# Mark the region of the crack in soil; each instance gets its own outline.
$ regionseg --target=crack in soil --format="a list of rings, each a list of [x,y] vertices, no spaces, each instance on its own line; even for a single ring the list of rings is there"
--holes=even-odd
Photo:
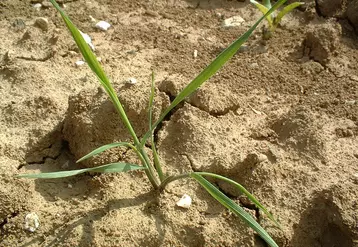
[[[61,140],[61,144],[60,151],[58,154],[52,156],[50,155],[46,155],[41,158],[41,161],[27,162],[20,164],[17,168],[17,170],[19,170],[23,167],[27,165],[40,164],[44,164],[46,161],[46,159],[56,160],[58,158],[65,152],[71,154],[70,150],[68,145],[69,145],[67,141],[63,140]],[[51,143],[49,146],[41,150],[41,152],[47,149],[50,149],[54,144],[55,143]]]
[[[43,57],[37,58],[33,56],[28,57],[24,56],[16,56],[15,58],[28,61],[35,61],[44,62],[52,58],[53,56],[53,52],[49,52],[49,54],[47,54]]]
[[[193,164],[194,163],[192,159],[188,154],[182,153],[180,154],[178,154],[184,156],[189,162],[189,164],[191,168],[192,171],[195,172],[201,172],[195,168]]]
[[[2,222],[0,222],[0,232],[5,232],[4,226],[9,222],[9,220],[17,216],[19,213],[20,212],[16,211],[12,213],[11,212],[10,216],[7,217],[2,220]]]

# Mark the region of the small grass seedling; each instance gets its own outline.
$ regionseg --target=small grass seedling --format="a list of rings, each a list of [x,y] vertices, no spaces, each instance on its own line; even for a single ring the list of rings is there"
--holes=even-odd
[[[281,21],[284,16],[295,9],[296,8],[304,4],[303,2],[295,2],[290,4],[285,7],[277,14],[276,15],[273,11],[271,14],[267,15],[265,14],[272,8],[270,0],[263,0],[262,4],[254,0],[250,0],[251,3],[265,15],[266,15],[266,19],[268,23],[269,27],[270,28],[264,28],[263,33],[263,39],[267,39],[271,38],[273,33],[276,29],[278,25]]]
[[[108,144],[98,148],[81,158],[77,162],[83,161],[101,153],[106,150],[116,147],[127,147],[131,149],[136,153],[141,164],[133,164],[122,162],[108,164],[90,168],[75,170],[33,174],[21,174],[17,177],[50,179],[53,178],[62,178],[88,172],[108,173],[113,172],[126,172],[136,170],[143,170],[146,174],[154,189],[159,190],[163,190],[169,183],[179,179],[191,178],[197,181],[210,195],[240,218],[259,234],[262,239],[271,247],[279,247],[268,233],[256,222],[254,218],[241,207],[223,193],[204,177],[211,177],[226,182],[232,185],[249,198],[277,227],[281,228],[279,224],[263,205],[250,193],[240,184],[230,179],[217,174],[205,172],[191,172],[182,174],[168,175],[163,172],[162,169],[159,156],[155,147],[153,133],[156,128],[163,120],[167,114],[217,72],[228,60],[234,56],[241,46],[249,37],[259,24],[265,18],[269,18],[274,11],[283,4],[286,0],[280,0],[270,8],[266,8],[264,15],[245,33],[235,41],[220,54],[196,77],[182,90],[160,116],[156,122],[152,123],[152,112],[153,108],[155,87],[154,82],[154,74],[152,74],[151,92],[149,99],[149,128],[145,135],[139,140],[110,81],[90,48],[79,31],[60,7],[55,0],[50,0],[54,7],[58,10],[88,65],[95,74],[107,93],[125,126],[131,135],[134,143],[122,142]],[[150,160],[145,148],[145,143],[149,140],[151,144],[153,156],[153,161]]]

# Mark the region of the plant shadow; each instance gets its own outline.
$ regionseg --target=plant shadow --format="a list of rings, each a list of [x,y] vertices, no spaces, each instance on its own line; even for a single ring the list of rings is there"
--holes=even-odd
[[[164,221],[164,216],[160,213],[160,209],[152,213],[150,209],[151,205],[156,204],[158,196],[156,191],[151,191],[132,198],[127,198],[111,200],[107,202],[105,206],[88,212],[82,213],[78,217],[78,218],[59,227],[55,226],[41,236],[33,239],[29,242],[23,244],[21,247],[31,246],[36,243],[42,242],[42,246],[50,247],[57,246],[72,237],[74,231],[77,227],[82,226],[83,232],[76,246],[93,246],[95,233],[94,223],[107,215],[110,210],[117,210],[146,204],[145,209],[146,213],[151,214],[155,214],[155,226],[159,236],[155,241],[156,242],[154,246],[160,246],[164,239],[165,235],[165,228],[163,227]],[[44,244],[45,240],[43,236],[54,236],[51,242]],[[147,244],[142,246],[148,246]]]

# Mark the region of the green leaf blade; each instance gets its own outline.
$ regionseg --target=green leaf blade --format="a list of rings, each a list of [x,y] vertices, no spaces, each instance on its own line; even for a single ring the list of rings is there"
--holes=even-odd
[[[112,148],[124,146],[125,147],[130,147],[135,150],[137,149],[132,145],[130,143],[124,142],[116,142],[118,143],[113,143],[104,145],[94,150],[86,155],[82,157],[78,160],[75,162],[77,163],[81,162],[92,157],[101,153],[107,150]]]
[[[269,10],[270,7],[267,7],[254,0],[250,0],[250,4],[251,3],[265,15]],[[274,26],[273,25],[272,16],[270,15],[269,14],[266,18],[266,19],[268,22],[270,27]]]
[[[102,68],[95,55],[90,48],[84,39],[81,33],[73,23],[70,19],[60,7],[55,0],[50,0],[50,1],[60,14],[69,30],[79,49],[84,58],[91,69],[95,74],[111,99],[123,122],[126,127],[130,133],[134,141],[136,146],[140,145],[138,138],[127,116],[109,79]]]
[[[292,3],[282,9],[279,13],[274,20],[274,25],[277,26],[280,22],[283,17],[287,14],[292,11],[296,8],[302,5],[304,5],[304,2],[295,2],[293,3]]]
[[[281,229],[282,229],[281,225],[278,222],[273,216],[272,214],[268,212],[268,211],[255,197],[240,184],[236,182],[235,181],[220,175],[206,172],[194,172],[197,174],[203,176],[207,176],[214,177],[214,178],[222,180],[229,183],[233,185],[241,192],[245,195],[260,209],[261,209],[274,224]]]
[[[68,17],[57,3],[55,0],[50,0],[50,1],[60,14],[76,43],[79,49],[87,63],[92,70],[97,76],[100,80],[101,84],[105,87],[106,91],[110,90],[113,88],[110,84],[109,80],[103,70],[96,57],[93,53],[80,32]]]
[[[200,175],[199,175],[195,173],[191,173],[190,176],[193,178],[202,186],[207,190],[209,194],[224,206],[230,210],[238,216],[254,230],[260,235],[260,236],[269,246],[274,247],[278,247],[278,246],[268,233],[253,219],[251,215],[225,195],[213,185],[208,181]]]
[[[263,5],[269,9],[272,7],[270,0],[263,0]]]
[[[23,178],[45,179],[63,178],[78,175],[87,172],[109,173],[122,172],[126,172],[136,170],[146,169],[145,167],[134,164],[126,163],[111,163],[109,164],[108,164],[96,167],[69,171],[65,171],[53,172],[46,173],[26,174],[20,174],[16,177]]]
[[[172,102],[169,107],[165,110],[159,118],[153,125],[152,129],[155,129],[163,120],[168,113],[187,97],[191,94],[216,73],[217,73],[220,68],[231,58],[232,58],[242,45],[247,40],[263,19],[270,15],[274,11],[282,5],[282,4],[288,0],[279,0],[274,6],[267,11],[265,15],[260,18],[249,30],[242,35],[221,53],[193,80],[180,92]],[[143,137],[141,143],[143,143],[150,137],[151,131],[149,130]]]

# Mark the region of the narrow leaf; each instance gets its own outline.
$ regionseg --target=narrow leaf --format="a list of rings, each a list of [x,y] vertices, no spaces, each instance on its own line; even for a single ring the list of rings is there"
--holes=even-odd
[[[261,4],[254,0],[250,0],[251,3],[265,15],[268,12],[269,8]],[[268,22],[270,27],[272,27],[273,23],[271,14],[270,16],[269,14],[266,18]]]
[[[101,153],[109,149],[122,146],[129,147],[135,150],[136,152],[136,148],[131,144],[126,142],[116,142],[118,143],[113,143],[105,145],[102,146],[96,149],[84,156],[75,162],[78,163],[92,157]]]
[[[248,191],[240,184],[230,179],[216,174],[204,172],[194,172],[197,174],[203,176],[208,176],[220,179],[233,185],[241,192],[247,196],[253,203],[267,215],[269,219],[273,221],[281,230],[282,228],[278,222],[275,219],[261,203]]]
[[[255,230],[268,245],[272,247],[278,247],[278,246],[275,242],[270,236],[252,217],[249,213],[248,213],[241,207],[229,198],[203,177],[202,176],[195,173],[191,173],[190,176],[193,178],[208,191],[213,198],[214,198],[224,206],[230,210],[238,216],[254,230]]]
[[[124,124],[130,133],[137,147],[140,143],[137,136],[131,124],[128,119],[123,107],[111,83],[101,66],[96,57],[84,39],[80,32],[65,13],[60,7],[55,0],[49,0],[61,15],[64,21],[76,43],[81,53],[89,66],[96,75],[102,85],[105,89],[107,93],[110,97]]]
[[[191,94],[197,89],[206,81],[211,77],[231,58],[232,58],[244,42],[247,40],[263,19],[270,15],[274,11],[282,5],[287,0],[279,0],[273,7],[252,26],[249,30],[236,40],[227,48],[223,52],[217,56],[215,60],[208,65],[202,72],[181,91],[176,97],[170,105],[162,114],[156,122],[154,123],[152,128],[155,129],[163,120],[168,113],[181,102],[187,97]],[[150,137],[151,131],[148,131],[142,139],[141,143],[145,143],[146,139]]]
[[[272,7],[270,0],[263,0],[263,5],[269,9]]]
[[[52,172],[48,173],[26,174],[21,174],[17,175],[17,177],[24,178],[34,178],[47,179],[60,178],[72,176],[88,172],[108,173],[125,172],[135,170],[146,169],[145,167],[133,164],[125,163],[110,163],[112,164],[108,164],[96,167],[83,169],[68,171]]]
[[[281,19],[288,13],[292,11],[294,9],[304,4],[304,2],[296,2],[292,3],[282,9],[280,13],[275,17],[273,25],[276,26],[280,23]]]
[[[95,56],[86,42],[80,32],[64,12],[60,7],[55,0],[49,0],[61,15],[64,21],[75,41],[82,54],[86,61],[89,66],[98,77],[103,85],[107,91],[112,89],[109,80],[103,70],[101,66]]]

